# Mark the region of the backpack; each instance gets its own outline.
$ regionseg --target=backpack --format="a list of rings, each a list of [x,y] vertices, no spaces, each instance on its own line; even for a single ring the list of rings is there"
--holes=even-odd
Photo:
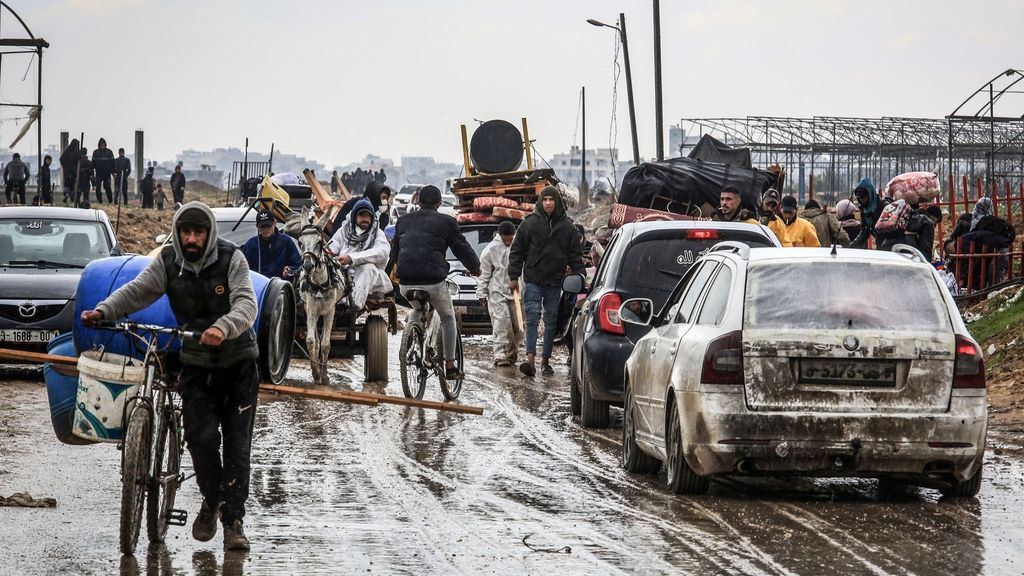
[[[888,204],[884,207],[875,224],[875,231],[879,233],[885,233],[906,230],[911,211],[911,207],[904,200],[900,199]]]

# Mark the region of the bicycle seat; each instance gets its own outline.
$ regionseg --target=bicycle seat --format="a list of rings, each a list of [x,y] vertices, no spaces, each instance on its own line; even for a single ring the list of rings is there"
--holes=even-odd
[[[429,296],[426,291],[420,290],[411,290],[405,295],[408,300],[412,301],[425,302],[429,302]]]

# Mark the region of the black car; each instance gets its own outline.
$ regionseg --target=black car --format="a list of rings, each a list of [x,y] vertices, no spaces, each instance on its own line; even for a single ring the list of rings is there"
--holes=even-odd
[[[44,352],[49,341],[58,334],[72,330],[75,308],[75,297],[82,269],[93,260],[120,254],[114,232],[105,213],[99,210],[52,207],[0,207],[0,347],[40,352]]]
[[[633,345],[646,331],[635,325],[628,326],[619,320],[618,311],[623,301],[639,297],[652,299],[655,310],[660,310],[680,279],[694,262],[716,243],[728,240],[742,242],[751,246],[779,246],[778,238],[766,227],[761,225],[702,221],[655,222],[627,224],[617,231],[610,242],[585,299],[577,307],[569,330],[571,355],[570,378],[571,409],[585,427],[604,427],[608,425],[610,405],[622,406],[624,366],[633,349]],[[579,276],[567,278],[565,289],[573,293],[570,284]]]
[[[476,295],[476,278],[461,276],[456,276],[452,279],[459,285],[460,291],[458,295],[453,297],[453,304],[460,329],[460,333],[464,335],[484,335],[491,334],[492,329],[489,315],[486,308],[481,306]],[[464,224],[460,225],[463,234],[471,246],[479,257],[494,237],[497,231],[498,225],[494,223]],[[447,259],[451,270],[461,270],[465,268],[449,249]]]

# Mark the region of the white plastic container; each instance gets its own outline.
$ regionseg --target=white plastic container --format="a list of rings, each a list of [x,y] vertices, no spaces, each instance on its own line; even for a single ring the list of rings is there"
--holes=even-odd
[[[123,420],[126,401],[135,395],[137,388],[145,382],[146,371],[141,361],[113,353],[103,354],[101,362],[99,351],[86,351],[80,355],[78,362],[79,381],[72,434],[85,439],[103,442],[119,442],[123,436]]]

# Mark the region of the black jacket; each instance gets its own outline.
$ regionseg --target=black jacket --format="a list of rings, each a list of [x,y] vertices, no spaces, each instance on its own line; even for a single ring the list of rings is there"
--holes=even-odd
[[[114,169],[115,158],[113,152],[110,148],[95,148],[92,154],[92,162],[97,178],[103,179],[111,175]]]
[[[446,253],[449,248],[470,273],[478,274],[480,269],[479,258],[462,233],[457,222],[453,217],[440,213],[433,209],[423,208],[403,216],[398,222],[393,240],[389,268],[397,263],[397,275],[402,285],[425,285],[436,284],[444,281],[449,271],[449,265],[446,258]]]
[[[125,156],[123,157],[118,157],[114,159],[114,170],[116,179],[119,181],[122,188],[127,186],[128,178],[131,173],[131,160]]]
[[[561,196],[558,192],[554,196],[557,204],[554,213],[551,217],[544,213],[540,198],[536,203],[534,212],[528,215],[519,227],[510,250],[508,272],[510,280],[517,280],[521,277],[528,283],[544,286],[560,286],[568,267],[575,273],[581,273],[585,270],[582,259],[582,247],[580,234],[571,219],[566,215]]]

